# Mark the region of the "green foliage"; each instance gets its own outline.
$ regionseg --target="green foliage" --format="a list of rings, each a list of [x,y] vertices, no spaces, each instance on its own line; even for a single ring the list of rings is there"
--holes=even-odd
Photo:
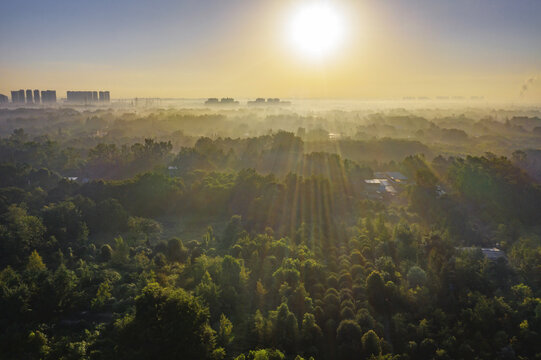
[[[361,338],[363,353],[368,357],[375,355],[379,355],[381,352],[381,347],[380,340],[376,333],[372,330],[368,330]]]
[[[208,271],[206,271],[202,278],[200,283],[196,286],[195,290],[195,294],[203,300],[207,304],[208,304],[213,314],[221,308],[220,303],[221,305],[220,297],[221,291],[220,286],[214,283]]]
[[[222,237],[222,241],[223,245],[227,247],[233,245],[237,240],[243,230],[242,227],[241,216],[237,215],[231,216],[231,218],[225,229]]]
[[[125,230],[128,225],[128,215],[124,208],[118,200],[114,199],[107,199],[96,204],[95,214],[90,223],[94,232],[99,232],[112,233],[119,230]]]
[[[352,117],[359,131],[330,142],[328,129],[314,127],[312,117],[283,118],[271,112],[266,119],[250,112],[250,121],[231,130],[231,118],[224,115],[188,115],[169,110],[149,115],[119,114],[98,108],[90,118],[87,112],[51,109],[75,120],[61,125],[71,131],[51,140],[43,136],[29,139],[48,128],[41,123],[59,125],[53,117],[17,119],[16,123],[33,124],[28,131],[15,130],[11,136],[0,139],[0,158],[14,163],[0,163],[0,353],[8,359],[207,359],[409,359],[534,359],[541,351],[538,339],[541,332],[541,238],[538,209],[540,188],[534,177],[535,150],[516,151],[511,161],[496,155],[432,158],[429,152],[468,153],[474,138],[480,142],[474,153],[482,153],[484,137],[504,134],[513,126],[482,120],[462,130],[469,121],[461,117],[448,119],[371,114],[359,124],[356,113]],[[283,130],[252,138],[209,137],[197,138],[181,131],[207,132],[207,125],[245,134],[254,123],[276,122],[284,126],[306,127],[296,136]],[[375,177],[374,171],[402,171],[410,180],[393,181],[397,196],[372,196],[363,179]],[[413,140],[377,138],[378,132],[430,140],[430,147]],[[156,131],[158,139],[135,140],[131,122],[147,129],[138,139]],[[159,117],[179,131],[169,143]],[[535,145],[536,136],[519,130],[520,139]],[[499,248],[500,259],[492,259],[484,248]],[[63,177],[72,174],[80,177],[76,182]],[[482,135],[485,127],[495,133]],[[336,127],[348,126],[336,119]]]
[[[216,339],[218,345],[227,348],[230,346],[234,339],[233,330],[233,325],[231,321],[223,314],[221,314],[219,322],[219,326]]]
[[[43,208],[42,215],[47,231],[47,236],[54,236],[59,242],[63,250],[71,246],[79,246],[86,242],[88,235],[88,228],[83,218],[81,211],[77,208],[73,202],[69,201],[64,201],[62,202],[48,205]]]
[[[277,346],[281,346],[285,351],[290,352],[295,351],[298,339],[299,333],[297,320],[294,314],[290,312],[288,306],[283,302],[276,310],[269,313],[269,319],[272,325],[272,337],[273,341]]]
[[[387,301],[385,295],[385,284],[379,272],[374,271],[366,278],[366,288],[368,300],[371,306],[377,311],[381,313],[385,312],[387,308]]]
[[[114,249],[113,253],[111,257],[111,261],[115,264],[120,265],[125,263],[128,261],[129,253],[129,246],[124,240],[121,236],[114,238]]]
[[[143,243],[151,242],[155,242],[159,237],[163,230],[161,224],[153,219],[137,217],[130,217],[128,220],[128,227],[133,236],[136,238],[136,242]]]
[[[183,243],[179,238],[173,238],[168,241],[167,248],[167,256],[170,261],[179,262],[185,262],[187,258],[188,252]]]
[[[27,351],[33,356],[41,358],[45,358],[50,351],[50,347],[48,345],[49,341],[46,335],[37,329],[36,331],[31,331],[28,336],[28,347]]]
[[[216,341],[216,335],[208,323],[209,317],[208,310],[194,297],[180,289],[174,290],[162,288],[156,283],[151,283],[145,287],[136,299],[136,310],[134,318],[129,322],[119,329],[120,345],[117,356],[121,358],[130,358],[143,359],[152,357],[165,358],[193,358],[203,359],[212,357]]]
[[[488,153],[486,157],[475,157],[469,156],[464,159],[456,159],[449,171],[449,178],[460,193],[465,197],[478,205],[487,204],[487,209],[495,219],[499,220],[511,217],[527,224],[531,224],[539,221],[539,214],[535,210],[541,198],[541,190],[524,172],[516,168],[506,157],[498,157]]]
[[[109,244],[105,244],[101,247],[100,251],[100,255],[101,261],[102,261],[106,262],[111,260],[113,255],[113,250]]]
[[[362,332],[361,328],[355,321],[351,320],[342,320],[339,325],[337,331],[336,339],[338,347],[339,359],[354,359],[358,358],[362,350],[361,346],[361,342]]]
[[[58,307],[61,311],[66,310],[70,310],[77,298],[77,293],[74,291],[77,287],[79,280],[74,272],[70,270],[63,264],[61,264],[54,273],[54,274],[50,280],[49,286],[51,287],[53,297],[50,299],[45,299],[45,301],[53,301],[54,306]]]
[[[242,360],[240,359],[253,360],[284,360],[285,358],[284,354],[278,350],[274,349],[262,349],[258,350],[251,350],[246,357],[244,354],[236,358],[237,359]]]
[[[32,273],[36,273],[40,272],[45,271],[47,270],[46,266],[43,261],[41,257],[36,250],[34,250],[29,257],[28,260],[26,267],[26,270]]]
[[[414,288],[418,286],[423,286],[426,282],[427,278],[426,273],[424,270],[417,266],[412,266],[408,271],[407,276],[408,284],[409,286]]]
[[[305,313],[303,319],[301,329],[301,334],[300,334],[303,347],[306,349],[306,353],[310,355],[317,355],[318,349],[321,345],[321,341],[323,340],[323,333],[321,329],[317,323],[314,315],[309,313]]]
[[[99,286],[97,291],[96,296],[93,300],[92,298],[91,306],[94,308],[98,309],[103,306],[106,302],[107,300],[111,298],[111,292],[112,288],[109,282],[107,281],[103,281]]]
[[[39,249],[45,246],[44,237],[46,230],[41,219],[35,216],[29,215],[25,209],[14,205],[10,205],[5,216],[5,224],[0,229],[0,233],[3,240],[1,243],[2,249],[1,256],[5,262],[10,263],[27,257],[31,253],[32,249]]]

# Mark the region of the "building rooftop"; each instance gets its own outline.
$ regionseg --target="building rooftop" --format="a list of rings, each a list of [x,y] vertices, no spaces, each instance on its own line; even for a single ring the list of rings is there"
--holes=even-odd
[[[481,248],[481,250],[484,256],[485,256],[489,259],[494,260],[503,257],[505,257],[505,252],[504,252],[497,248]]]
[[[380,184],[382,180],[383,181],[386,181],[383,179],[368,179],[363,181],[366,183],[371,184]]]
[[[406,176],[399,172],[387,172],[386,174],[393,179],[402,180],[408,180],[408,178]]]
[[[495,260],[499,258],[505,258],[506,256],[505,252],[497,248],[493,247],[494,248],[481,248],[480,249],[482,253],[487,259],[491,260]],[[480,248],[477,247],[459,247],[456,249],[464,251],[474,251]]]
[[[363,181],[365,182],[365,183],[373,186],[377,186],[378,187],[377,191],[382,193],[385,192],[390,194],[393,195],[397,193],[397,191],[393,186],[389,179],[368,179]]]
[[[406,176],[399,172],[378,172],[374,173],[374,175],[379,178],[387,178],[397,182],[407,181],[408,179]]]

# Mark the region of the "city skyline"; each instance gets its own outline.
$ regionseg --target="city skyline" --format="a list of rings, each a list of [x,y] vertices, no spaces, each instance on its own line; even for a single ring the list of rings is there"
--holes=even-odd
[[[36,89],[33,90],[29,89],[25,90],[21,89],[19,90],[11,90],[11,102],[7,101],[2,101],[0,103],[23,104],[28,104],[32,105],[44,103],[57,103],[56,90],[42,90],[40,96],[40,90]],[[66,93],[66,98],[60,98],[67,102],[76,103],[110,102],[110,91],[78,91],[68,90]],[[0,94],[4,96],[9,99],[6,95]]]

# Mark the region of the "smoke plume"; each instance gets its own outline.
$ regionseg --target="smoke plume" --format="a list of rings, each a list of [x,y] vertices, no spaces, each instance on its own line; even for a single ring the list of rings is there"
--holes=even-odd
[[[537,80],[537,75],[531,77],[524,82],[521,88],[520,96],[522,97],[528,90],[531,85]]]

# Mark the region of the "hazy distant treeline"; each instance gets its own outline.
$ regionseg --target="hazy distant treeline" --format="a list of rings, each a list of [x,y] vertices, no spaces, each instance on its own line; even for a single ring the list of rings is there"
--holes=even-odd
[[[152,139],[157,144],[164,142],[171,145],[161,161],[165,165],[182,152],[185,147],[194,147],[201,137],[208,138],[213,149],[202,149],[203,143],[199,142],[198,151],[221,151],[230,158],[240,157],[247,162],[250,155],[256,163],[256,153],[264,157],[264,151],[275,152],[277,145],[272,143],[280,131],[291,132],[301,141],[297,147],[277,150],[292,153],[290,163],[300,153],[325,152],[338,154],[343,158],[361,163],[368,162],[373,164],[400,160],[409,155],[421,153],[430,158],[440,153],[451,155],[482,154],[489,152],[509,156],[516,150],[523,150],[530,154],[528,161],[523,161],[525,168],[534,173],[538,172],[535,151],[541,143],[541,117],[534,109],[510,111],[460,109],[442,110],[391,110],[376,112],[322,110],[316,113],[296,113],[295,109],[266,111],[260,110],[222,110],[190,109],[146,110],[135,113],[112,110],[79,111],[71,109],[20,109],[12,110],[4,109],[0,111],[0,136],[27,144],[15,154],[3,154],[8,159],[12,156],[21,156],[17,160],[38,165],[41,157],[34,154],[39,151],[57,152],[64,163],[51,166],[54,170],[80,174],[84,167],[94,165],[94,171],[102,172],[95,166],[101,156],[109,156],[109,162],[127,162],[138,154],[129,154],[136,151],[137,143],[144,144],[146,139]],[[17,129],[25,129],[18,138],[14,135]],[[136,165],[130,176],[140,170]],[[213,164],[220,167],[224,164]]]

